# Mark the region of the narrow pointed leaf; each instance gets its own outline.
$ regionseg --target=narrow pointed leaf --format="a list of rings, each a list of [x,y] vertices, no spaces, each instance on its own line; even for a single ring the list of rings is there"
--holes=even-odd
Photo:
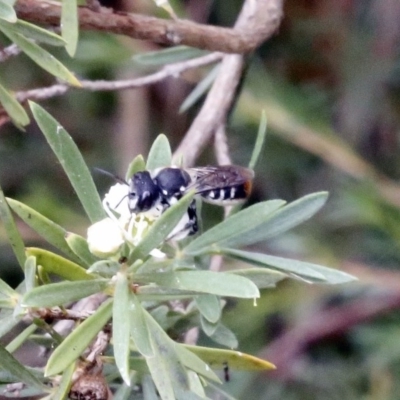
[[[91,222],[98,222],[106,216],[98,193],[89,170],[85,163],[79,150],[69,134],[65,130],[50,114],[37,104],[30,102],[30,106],[34,117],[59,161],[66,173],[80,200]]]
[[[149,374],[147,374],[143,377],[142,382],[142,387],[144,400],[159,400],[159,397],[157,393],[157,389],[156,388],[153,380]]]
[[[130,385],[129,361],[130,347],[130,338],[131,320],[129,317],[130,307],[129,284],[126,275],[122,273],[118,273],[116,277],[116,282],[114,294],[113,313],[113,345],[116,364],[122,378],[127,385]]]
[[[1,278],[0,281],[0,298],[5,297],[13,299],[18,299],[19,295],[19,294],[4,281]]]
[[[278,282],[290,276],[289,274],[266,268],[258,268],[256,267],[254,268],[236,269],[228,272],[237,275],[245,277],[253,282],[259,289],[264,288],[270,288],[275,287]]]
[[[135,295],[131,292],[131,306],[129,316],[131,320],[131,333],[133,341],[138,351],[143,355],[147,357],[150,357],[154,355],[150,337],[150,333],[148,329],[145,316],[144,311],[142,306]]]
[[[171,166],[172,158],[172,154],[169,142],[167,138],[164,134],[160,134],[153,143],[149,152],[146,165],[146,169],[150,171],[163,167]]]
[[[223,247],[233,247],[235,248],[260,242],[283,233],[289,230],[307,220],[317,213],[325,203],[328,197],[328,192],[320,192],[307,195],[287,205],[272,215],[263,222],[255,225],[249,230],[241,235],[234,235],[218,242],[218,246]],[[227,221],[231,219],[230,217]]]
[[[78,12],[77,5],[77,0],[62,0],[61,25],[61,33],[63,38],[66,42],[66,49],[69,55],[72,57],[75,55],[76,50],[78,41],[79,31]]]
[[[137,258],[141,258],[148,255],[150,251],[159,246],[168,236],[170,232],[174,229],[181,219],[186,213],[189,206],[193,198],[194,192],[189,192],[176,203],[165,211],[151,226],[144,237],[132,252],[131,260],[135,260]]]
[[[63,228],[27,205],[13,199],[7,198],[7,201],[10,207],[24,222],[34,230],[48,242],[57,248],[74,261],[79,261],[79,258],[72,252],[65,239],[67,231]]]
[[[14,309],[5,309],[3,308],[0,312],[0,338],[1,338],[10,331],[19,323],[20,319],[19,317],[14,316]]]
[[[201,315],[200,316],[200,324],[203,331],[206,335],[210,337],[216,330],[218,326],[218,323],[212,323],[205,318]]]
[[[20,333],[6,346],[6,350],[11,353],[15,352],[22,344],[24,344],[31,334],[33,334],[38,327],[34,324],[31,324]]]
[[[183,113],[187,111],[191,107],[206,93],[213,83],[219,71],[220,64],[218,64],[211,69],[206,76],[202,79],[185,99],[179,109],[179,113]]]
[[[221,315],[221,309],[220,300],[217,296],[208,294],[196,296],[195,301],[198,308],[200,312],[203,316],[205,318],[212,323],[216,323],[220,319]]]
[[[190,254],[196,254],[221,242],[239,240],[248,232],[268,221],[275,212],[286,203],[282,200],[271,200],[265,202],[259,203],[249,207],[241,211],[212,228],[191,242],[184,250],[185,253]]]
[[[163,400],[175,400],[175,394],[189,392],[189,387],[188,376],[175,350],[175,344],[162,329],[154,319],[145,311],[144,311],[153,346],[154,354],[152,357],[147,357],[146,360],[153,379],[160,395]]]
[[[102,279],[94,279],[96,280],[71,282],[67,281],[59,282],[34,288],[23,297],[22,304],[25,307],[51,307],[64,305],[81,299],[90,295],[104,291],[108,285],[108,280]]]
[[[19,265],[23,268],[26,260],[25,250],[25,246],[21,237],[18,231],[10,210],[7,204],[6,199],[2,190],[0,186],[0,219],[3,223],[5,230],[13,251],[18,261]]]
[[[17,17],[14,8],[9,4],[4,1],[0,0],[0,19],[7,21],[11,23],[15,23],[17,21]]]
[[[79,259],[82,262],[88,267],[98,261],[98,258],[96,257],[90,252],[88,244],[86,239],[81,236],[71,232],[68,232],[65,239],[68,245],[72,251]]]
[[[235,349],[237,348],[239,344],[235,334],[228,328],[220,322],[219,322],[214,330],[212,334],[209,335],[211,339],[217,343],[218,343],[231,349]]]
[[[259,266],[264,266],[271,269],[301,277],[308,281],[320,283],[339,284],[353,281],[357,279],[353,276],[342,271],[325,267],[320,265],[301,261],[283,258],[260,253],[250,252],[232,249],[221,249],[221,253],[240,260]]]
[[[249,168],[254,170],[258,160],[264,144],[267,130],[267,123],[266,114],[264,110],[261,115],[261,117],[258,131],[256,140],[252,154],[249,164]]]
[[[0,354],[1,364],[0,369],[8,372],[20,381],[26,384],[31,385],[39,389],[44,390],[44,385],[29,371],[16,359],[0,344]]]
[[[31,291],[36,285],[36,258],[33,256],[28,256],[26,260],[24,267],[24,269],[26,292],[27,292]]]
[[[77,264],[58,255],[49,251],[38,248],[27,248],[25,253],[29,256],[31,255],[36,257],[37,261],[37,265],[41,265],[44,270],[48,273],[55,274],[64,278],[68,280],[74,281],[81,280],[88,280],[95,279],[96,276],[90,274],[83,268]]]
[[[176,46],[167,49],[139,54],[133,57],[133,61],[139,64],[150,66],[159,66],[186,60],[204,55],[206,51],[186,46]]]
[[[51,54],[38,45],[19,33],[16,33],[14,30],[2,23],[0,26],[0,30],[24,52],[28,56],[37,64],[42,68],[51,74],[65,81],[74,86],[81,86],[80,82],[77,79],[66,67]]]
[[[201,398],[199,399],[208,399],[206,396],[204,388],[199,376],[194,372],[192,371],[188,371],[189,382],[190,390],[195,394]]]
[[[30,121],[29,117],[24,108],[16,99],[12,93],[11,93],[4,87],[0,83],[0,102],[14,123],[18,126],[24,126],[28,125]]]
[[[178,356],[183,364],[188,368],[197,373],[205,378],[215,382],[220,383],[221,382],[219,378],[211,369],[207,363],[202,360],[202,358],[197,355],[189,349],[184,345],[179,343],[175,343],[176,349]]]
[[[208,364],[211,368],[224,369],[227,362],[228,368],[235,370],[258,371],[275,369],[276,367],[271,363],[267,361],[242,352],[231,350],[185,345],[186,348],[195,354]]]
[[[127,182],[136,172],[142,171],[146,169],[146,164],[144,159],[142,155],[137,155],[132,161],[129,165],[127,171],[125,178]]]
[[[52,400],[63,400],[68,398],[68,396],[72,383],[73,375],[75,371],[76,366],[75,363],[71,363],[63,372],[62,376],[57,388],[53,394],[52,392],[51,399]]]
[[[51,376],[62,372],[73,362],[78,358],[90,343],[109,320],[112,314],[112,299],[109,299],[100,306],[97,311],[83,322],[70,334],[64,340],[54,351],[50,357],[46,366],[45,372],[45,376]]]
[[[60,36],[55,33],[23,20],[19,19],[15,24],[6,24],[7,28],[15,33],[17,33],[39,42],[54,46],[65,46],[65,40]]]
[[[214,294],[221,296],[244,298],[257,298],[260,296],[259,291],[255,284],[246,278],[223,272],[203,271],[176,271],[156,274],[137,274],[135,277],[136,281],[147,283],[155,283],[160,286],[175,289],[179,289],[185,291],[191,291]]]

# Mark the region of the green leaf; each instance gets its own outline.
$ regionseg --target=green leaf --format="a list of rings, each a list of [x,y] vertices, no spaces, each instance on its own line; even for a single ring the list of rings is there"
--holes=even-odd
[[[38,287],[25,294],[22,301],[22,307],[49,307],[60,306],[103,291],[108,287],[108,280],[102,279],[94,279],[96,280],[71,282],[67,281],[59,282]]]
[[[202,79],[185,99],[179,109],[179,113],[183,113],[187,111],[191,107],[206,93],[213,83],[219,71],[220,64],[218,64],[212,68],[206,76]]]
[[[249,168],[254,170],[262,150],[264,143],[266,135],[267,129],[267,122],[266,115],[265,111],[262,111],[259,127],[257,135],[255,144],[249,164]]]
[[[150,252],[152,250],[160,245],[177,225],[186,212],[193,198],[194,194],[193,192],[189,192],[176,203],[169,208],[154,222],[146,233],[146,234],[140,242],[135,248],[132,253],[130,259],[133,260],[147,256]]]
[[[234,333],[224,325],[221,322],[217,324],[217,325],[213,332],[209,336],[213,341],[229,348],[234,349],[238,347],[238,341]]]
[[[154,382],[149,374],[146,374],[143,378],[141,384],[142,384],[143,396],[144,400],[159,400],[159,398]]]
[[[258,288],[249,280],[245,278],[224,272],[202,271],[175,271],[171,272],[163,272],[155,274],[138,274],[134,277],[137,282],[154,283],[160,286],[175,289],[179,289],[185,291],[192,291],[213,294],[221,296],[244,298],[257,298],[260,296]]]
[[[5,230],[13,251],[16,257],[21,268],[23,269],[26,260],[25,251],[25,246],[21,237],[18,231],[10,210],[7,204],[6,199],[2,190],[0,186],[0,219],[2,220]]]
[[[200,324],[203,331],[207,336],[211,336],[216,330],[218,326],[218,323],[212,323],[205,318],[201,315],[200,316]]]
[[[175,343],[175,349],[183,365],[193,371],[199,374],[205,378],[219,383],[221,382],[219,378],[200,357],[193,352],[184,345],[179,343]]]
[[[19,126],[24,126],[28,125],[30,121],[28,115],[22,105],[15,99],[14,95],[7,90],[0,83],[0,102],[3,106],[5,110],[12,120],[16,126],[21,127]]]
[[[71,363],[63,372],[61,379],[56,389],[51,395],[51,400],[63,400],[68,398],[68,396],[72,383],[73,375],[75,371],[76,366],[75,363]]]
[[[4,21],[0,25],[0,30],[24,52],[28,56],[37,64],[42,68],[51,74],[67,82],[71,85],[79,87],[81,86],[80,82],[77,79],[66,67],[51,54],[21,34],[14,31],[14,28],[9,26],[10,24]]]
[[[49,45],[56,46],[65,46],[65,42],[63,38],[55,33],[23,20],[19,20],[14,24],[6,24],[7,28],[12,31],[16,34],[20,34],[29,38]]]
[[[195,301],[198,308],[203,317],[212,323],[217,323],[221,316],[221,307],[220,300],[217,296],[208,294],[203,294],[205,295],[196,296]]]
[[[36,285],[36,258],[33,256],[28,256],[26,260],[24,267],[25,283],[26,288],[26,292],[31,291]]]
[[[82,262],[86,264],[86,266],[90,266],[99,260],[98,259],[90,252],[88,244],[86,239],[81,236],[71,232],[68,232],[65,239],[70,248],[73,252]]]
[[[226,271],[229,273],[233,273],[233,274],[245,277],[250,280],[259,288],[271,288],[276,286],[276,283],[288,277],[288,275],[280,272],[265,268],[246,268],[244,269],[237,269],[230,271]]]
[[[0,1],[0,19],[7,21],[11,23],[15,23],[17,21],[17,17],[15,11],[13,7],[7,3],[1,0]]]
[[[6,297],[15,301],[18,301],[19,295],[16,291],[9,286],[6,282],[1,279],[0,280],[0,297]]]
[[[58,255],[49,251],[38,248],[27,248],[26,251],[27,256],[31,255],[36,257],[37,265],[41,265],[46,272],[49,273],[55,274],[64,278],[65,279],[73,281],[86,280],[91,280],[96,278],[96,276],[90,274],[83,268],[77,264]]]
[[[164,134],[160,134],[153,143],[149,152],[146,165],[146,169],[150,171],[154,170],[158,168],[171,166],[172,160],[172,154],[169,142],[167,138]]]
[[[15,352],[20,346],[24,344],[31,334],[33,334],[38,327],[34,324],[31,324],[20,333],[6,346],[6,350],[11,353]]]
[[[71,333],[64,340],[54,351],[50,357],[46,366],[45,372],[45,376],[50,376],[58,374],[65,370],[71,363],[75,361],[88,346],[97,334],[106,324],[110,320],[112,313],[112,299],[107,299],[96,311],[96,312],[84,321]]]
[[[271,370],[276,368],[274,365],[267,361],[242,352],[230,350],[195,346],[185,345],[186,348],[195,354],[208,364],[211,368],[224,369],[227,364],[230,369],[237,370],[254,371]]]
[[[115,361],[122,378],[127,385],[130,385],[129,357],[130,353],[130,338],[131,320],[129,317],[130,308],[129,283],[126,275],[122,273],[118,273],[116,276],[116,282],[114,294],[113,315],[113,345]]]
[[[146,169],[146,164],[144,159],[142,155],[137,155],[132,161],[129,165],[127,171],[125,178],[127,182],[136,172],[142,171]]]
[[[189,370],[188,373],[190,390],[195,394],[201,399],[207,399],[204,388],[199,376],[194,372]]]
[[[73,252],[72,252],[65,239],[67,231],[59,225],[55,223],[30,207],[18,201],[8,198],[6,199],[10,207],[24,222],[34,230],[48,242],[66,254],[70,258],[75,261],[80,261]]]
[[[217,246],[224,247],[233,247],[235,248],[260,242],[283,233],[289,230],[307,220],[320,210],[325,203],[328,197],[328,192],[320,192],[307,195],[287,205],[272,215],[271,217],[256,225],[242,235],[228,238],[219,242]]]
[[[180,393],[185,393],[189,392],[189,383],[187,374],[185,368],[183,367],[175,349],[175,344],[146,310],[144,311],[151,338],[154,354],[152,357],[146,357],[146,361],[154,381],[162,400],[175,400],[175,393],[179,399],[184,397],[178,397]]]
[[[183,251],[187,254],[196,254],[201,252],[212,246],[228,240],[239,240],[250,231],[254,230],[258,226],[268,221],[275,212],[286,203],[282,200],[270,200],[253,205],[241,211],[212,228],[191,242]]]
[[[302,278],[310,282],[334,284],[340,284],[358,280],[353,276],[341,271],[329,268],[316,264],[273,256],[260,253],[250,252],[231,249],[221,249],[220,253],[227,255],[233,258],[241,260],[257,266],[262,266]]]
[[[0,354],[1,364],[0,369],[8,372],[20,381],[33,386],[44,391],[45,389],[44,385],[29,371],[16,359],[0,344]]]
[[[88,168],[85,163],[76,145],[69,134],[65,130],[50,114],[37,104],[30,102],[30,106],[35,119],[45,136],[48,142],[66,173],[92,223],[102,220],[105,216],[101,201]]]
[[[153,356],[154,354],[150,338],[150,333],[147,326],[146,319],[144,314],[144,310],[137,298],[138,297],[131,292],[131,304],[129,316],[131,321],[131,335],[134,343],[138,351],[143,355],[147,357]]]
[[[14,309],[2,309],[0,312],[0,338],[1,338],[10,331],[19,323],[20,319],[19,317],[15,316],[14,315]]]
[[[78,42],[79,30],[78,11],[77,0],[62,0],[61,25],[61,33],[66,42],[66,49],[69,54],[72,58],[75,54]]]
[[[152,52],[148,52],[143,54],[139,54],[133,57],[133,61],[139,64],[147,66],[159,66],[186,60],[193,58],[199,57],[203,55],[207,54],[207,52],[199,49],[186,46],[177,46],[166,49]]]
[[[87,271],[91,273],[96,273],[102,276],[109,277],[111,278],[113,276],[118,272],[121,266],[121,264],[115,261],[109,260],[101,260],[96,262],[90,266]]]

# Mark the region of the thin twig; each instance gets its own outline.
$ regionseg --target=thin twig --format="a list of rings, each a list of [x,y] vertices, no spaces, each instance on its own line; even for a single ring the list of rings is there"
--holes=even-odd
[[[226,165],[231,164],[231,161],[229,149],[227,141],[226,128],[224,124],[221,124],[217,129],[214,138],[214,145],[217,161],[219,165]]]
[[[226,123],[227,116],[235,97],[237,87],[241,77],[244,65],[244,60],[242,55],[226,55],[221,63],[221,67],[212,87],[209,92],[203,106],[179,146],[174,155],[175,159],[183,159],[186,166],[191,166],[219,126]],[[234,30],[241,31],[262,33],[264,40],[270,37],[276,30],[281,20],[282,14],[283,0],[246,0],[235,26]]]
[[[115,81],[103,81],[105,80],[94,81],[84,80],[80,81],[82,86],[77,89],[84,89],[92,91],[108,91],[132,89],[147,86],[161,81],[169,77],[178,77],[185,71],[210,64],[219,60],[223,57],[223,53],[215,52],[208,55],[189,60],[171,64],[164,66],[161,70],[147,76],[131,79]],[[34,100],[41,100],[62,95],[72,88],[77,88],[64,84],[56,84],[49,87],[39,88],[26,91],[21,91],[16,93],[17,100],[22,103],[29,99]]]

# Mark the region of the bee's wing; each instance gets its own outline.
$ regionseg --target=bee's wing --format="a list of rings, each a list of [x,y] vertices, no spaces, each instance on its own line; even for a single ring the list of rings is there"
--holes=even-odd
[[[223,189],[243,185],[249,183],[250,185],[255,173],[250,169],[244,167],[233,165],[223,165],[221,166],[209,166],[193,168],[189,169],[188,172],[192,179],[192,183],[187,189],[191,189],[195,188],[197,194],[201,194],[201,193],[216,189]]]

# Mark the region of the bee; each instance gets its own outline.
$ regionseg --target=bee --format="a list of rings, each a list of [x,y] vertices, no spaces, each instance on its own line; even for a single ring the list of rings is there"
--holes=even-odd
[[[236,204],[245,201],[250,194],[254,175],[253,170],[234,165],[224,165],[220,166],[208,166],[192,168],[166,167],[150,171],[145,170],[137,172],[127,181],[101,169],[96,170],[111,177],[127,187],[126,195],[115,204],[113,208],[123,207],[123,204],[127,204],[127,212],[132,214],[147,213],[157,218],[186,194],[189,190],[194,190],[196,195],[207,202],[223,206]],[[196,207],[196,200],[194,199],[189,206],[187,212],[169,236],[168,239],[179,240],[198,231],[198,219]],[[127,198],[126,202],[122,201]]]
[[[224,165],[220,166],[209,166],[185,169],[177,167],[169,167],[157,169],[151,173],[147,171],[136,172],[128,182],[129,187],[128,200],[129,209],[133,213],[147,212],[153,210],[162,213],[181,198],[190,190],[194,190],[204,201],[222,206],[240,203],[247,199],[251,191],[254,174],[252,170],[234,165]],[[177,240],[196,233],[198,229],[198,220],[195,200],[193,200],[181,221],[170,236]]]

